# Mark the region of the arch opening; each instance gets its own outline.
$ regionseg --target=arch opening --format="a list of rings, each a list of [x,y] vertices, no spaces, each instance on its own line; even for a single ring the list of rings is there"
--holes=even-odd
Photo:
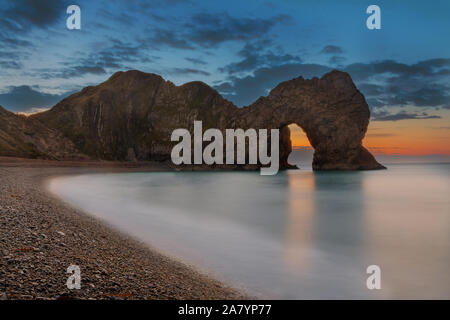
[[[293,167],[311,169],[313,160],[314,150],[305,132],[299,124],[295,123],[291,123],[287,125],[282,127],[281,130],[287,136],[281,139],[287,140],[281,143],[291,144],[289,149],[289,145],[285,145],[287,155],[283,156],[287,157],[287,163],[288,167]],[[281,146],[280,149],[284,149]],[[287,128],[288,130],[284,129]]]

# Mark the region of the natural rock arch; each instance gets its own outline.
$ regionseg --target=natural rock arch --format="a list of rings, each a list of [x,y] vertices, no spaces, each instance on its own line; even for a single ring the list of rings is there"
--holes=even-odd
[[[303,129],[315,151],[312,165],[314,170],[349,170],[382,169],[382,165],[378,163],[369,151],[361,145],[368,126],[370,115],[369,108],[364,97],[357,89],[349,75],[343,72],[333,71],[324,75],[321,79],[315,78],[307,81],[301,77],[281,83],[271,91],[267,97],[262,97],[250,106],[238,112],[241,119],[245,119],[245,127],[253,128],[281,129],[280,136],[280,164],[285,167],[289,167],[287,159],[292,149],[288,125],[294,123]]]

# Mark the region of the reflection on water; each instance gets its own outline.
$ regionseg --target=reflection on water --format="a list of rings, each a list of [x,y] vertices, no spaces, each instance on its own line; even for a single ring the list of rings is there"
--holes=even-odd
[[[262,297],[273,298],[450,298],[450,241],[449,164],[435,165],[393,165],[386,171],[350,172],[336,172],[288,171],[270,177],[251,172],[204,172],[102,174],[59,178],[52,181],[51,189],[66,200],[158,248],[198,266],[222,279]],[[380,265],[382,274],[382,290],[367,290],[366,285],[366,267],[372,264]]]
[[[285,254],[285,262],[294,277],[299,270],[309,268],[308,259],[305,252],[307,250],[306,245],[311,243],[312,232],[314,227],[313,223],[314,213],[316,209],[314,199],[308,196],[308,190],[315,190],[315,185],[314,176],[311,172],[303,175],[302,179],[288,179],[289,189],[289,197],[288,216],[286,222],[286,231],[285,236],[286,240],[284,248]]]

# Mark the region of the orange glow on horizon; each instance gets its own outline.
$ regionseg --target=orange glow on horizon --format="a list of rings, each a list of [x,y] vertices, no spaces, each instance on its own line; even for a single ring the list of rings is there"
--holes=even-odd
[[[296,124],[292,124],[288,126],[291,132],[291,142],[293,147],[311,147],[311,145],[306,135],[302,129],[297,125]]]
[[[450,155],[450,128],[449,124],[450,114],[449,110],[440,111],[441,119],[412,120],[390,121],[372,121],[369,126],[366,136],[363,141],[363,145],[375,154],[400,155],[429,155],[433,154]],[[311,147],[310,142],[301,128],[294,124],[289,125],[291,132],[292,147]]]
[[[446,119],[429,119],[425,120],[405,120],[394,122],[371,122],[365,137],[362,144],[375,154],[406,155],[429,155],[433,154],[450,155],[450,128]]]

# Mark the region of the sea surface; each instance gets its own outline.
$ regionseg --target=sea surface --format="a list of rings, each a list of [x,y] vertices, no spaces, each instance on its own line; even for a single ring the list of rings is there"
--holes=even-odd
[[[260,298],[309,299],[351,299],[450,298],[450,164],[393,164],[388,166],[388,170],[352,172],[314,172],[310,169],[285,171],[273,176],[262,176],[257,172],[174,172],[95,174],[55,178],[51,183],[51,190],[66,201],[92,214],[123,231],[144,241],[153,247],[184,261],[232,285]],[[378,265],[381,271],[381,289],[368,290],[366,283],[369,276],[366,271],[369,265]]]

